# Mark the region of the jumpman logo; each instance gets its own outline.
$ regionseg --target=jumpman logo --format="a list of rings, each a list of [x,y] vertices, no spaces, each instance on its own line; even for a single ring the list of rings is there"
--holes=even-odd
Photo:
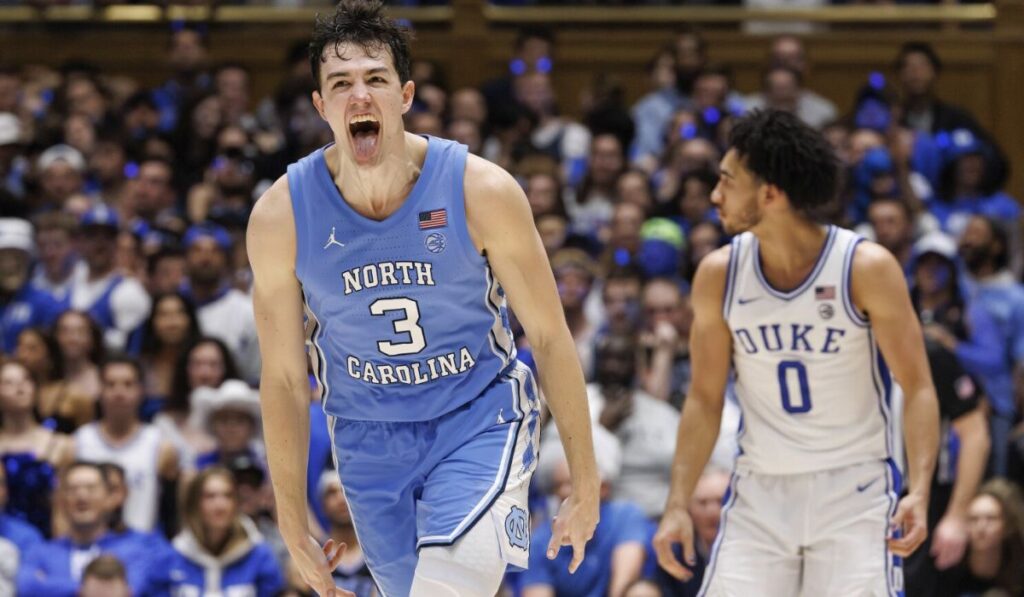
[[[326,250],[333,245],[337,245],[341,247],[345,246],[344,244],[336,240],[335,234],[335,227],[332,227],[332,230],[327,242],[323,248]]]

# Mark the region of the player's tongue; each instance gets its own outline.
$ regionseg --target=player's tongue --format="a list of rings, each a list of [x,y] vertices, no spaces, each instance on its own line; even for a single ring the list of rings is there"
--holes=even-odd
[[[380,125],[377,121],[364,120],[350,123],[349,128],[353,140],[353,144],[357,158],[367,159],[373,156],[376,150],[378,145]]]

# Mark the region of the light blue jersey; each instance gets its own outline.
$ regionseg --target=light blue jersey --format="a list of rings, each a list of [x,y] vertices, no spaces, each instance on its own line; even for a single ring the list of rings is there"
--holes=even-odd
[[[436,418],[475,398],[515,365],[515,349],[502,290],[494,278],[486,258],[476,252],[466,225],[463,186],[467,148],[454,142],[430,137],[420,176],[401,208],[380,222],[360,215],[343,199],[326,164],[323,147],[287,168],[296,228],[297,248],[296,273],[303,287],[315,373],[324,390],[324,408],[329,415],[349,419],[375,421],[422,421]]]

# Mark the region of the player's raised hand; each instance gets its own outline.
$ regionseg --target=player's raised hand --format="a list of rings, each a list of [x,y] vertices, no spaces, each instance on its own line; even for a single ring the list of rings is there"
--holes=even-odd
[[[675,578],[685,582],[692,578],[693,572],[682,564],[674,553],[673,546],[677,544],[681,544],[686,563],[690,568],[696,565],[693,531],[693,521],[685,508],[673,507],[665,510],[653,540],[658,562],[663,569]]]
[[[888,545],[893,554],[903,557],[907,557],[916,550],[927,537],[927,500],[918,494],[911,493],[902,498],[899,503],[895,514],[891,522],[892,530],[901,532],[901,536],[888,538]]]
[[[562,502],[557,515],[552,522],[552,535],[546,554],[549,559],[554,559],[562,546],[572,546],[573,556],[568,569],[570,573],[575,573],[585,557],[586,544],[592,537],[599,519],[599,492],[591,492],[579,493],[575,492]]]
[[[308,536],[308,541],[299,541],[295,544],[288,546],[294,564],[297,568],[304,582],[318,594],[322,597],[357,597],[353,593],[337,587],[334,582],[331,573],[340,563],[347,547],[345,543],[336,543],[330,539],[322,547],[312,536]]]
[[[959,563],[963,559],[968,541],[968,533],[964,517],[954,514],[947,514],[941,519],[934,532],[930,554],[935,558],[935,565],[938,570],[945,570]]]

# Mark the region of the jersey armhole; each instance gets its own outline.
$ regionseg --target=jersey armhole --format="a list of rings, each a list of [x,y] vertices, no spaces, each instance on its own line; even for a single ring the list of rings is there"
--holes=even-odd
[[[861,327],[869,327],[869,322],[867,315],[859,311],[855,305],[852,296],[852,274],[853,260],[857,246],[865,239],[858,237],[850,242],[847,247],[844,255],[842,279],[842,294],[844,307],[848,316],[853,323]]]
[[[740,253],[741,241],[741,236],[737,235],[730,243],[730,254],[727,269],[727,273],[725,287],[723,293],[723,300],[722,311],[723,319],[727,321],[730,313],[735,285],[735,280]]]
[[[307,270],[308,251],[302,239],[309,239],[308,221],[303,200],[301,170],[305,162],[301,161],[289,165],[286,174],[288,185],[289,195],[293,213],[293,221],[295,236],[295,272],[300,281],[305,278]]]
[[[461,252],[471,265],[477,266],[483,262],[487,261],[486,257],[477,252],[475,245],[469,232],[465,188],[465,181],[468,158],[468,149],[463,145],[454,143],[450,146],[450,150],[451,194],[451,220],[453,231],[458,238],[458,242],[461,246]]]

